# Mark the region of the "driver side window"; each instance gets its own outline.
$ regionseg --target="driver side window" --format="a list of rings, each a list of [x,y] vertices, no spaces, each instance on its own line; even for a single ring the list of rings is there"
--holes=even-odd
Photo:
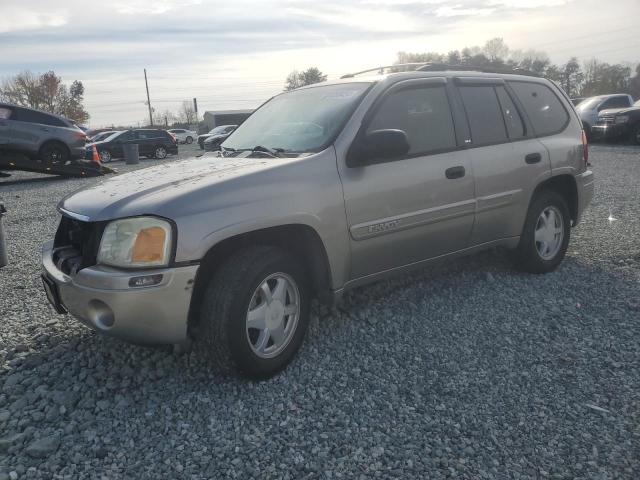
[[[377,130],[386,129],[398,129],[404,131],[407,135],[410,147],[408,155],[414,155],[438,152],[456,148],[455,132],[452,115],[447,96],[445,86],[425,86],[403,89],[392,93],[385,98],[375,114],[367,129],[367,133]]]

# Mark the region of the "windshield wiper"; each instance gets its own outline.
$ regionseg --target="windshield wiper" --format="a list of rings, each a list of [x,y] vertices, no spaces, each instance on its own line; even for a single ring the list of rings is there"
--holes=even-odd
[[[283,148],[271,148],[261,145],[257,145],[252,148],[240,149],[230,149],[225,147],[225,149],[230,150],[233,152],[246,152],[246,151],[262,153],[266,154],[274,158],[280,158],[286,150]]]

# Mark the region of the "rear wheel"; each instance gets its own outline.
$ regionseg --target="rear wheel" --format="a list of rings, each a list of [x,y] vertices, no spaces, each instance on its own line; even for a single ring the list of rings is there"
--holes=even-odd
[[[167,157],[167,152],[165,148],[161,146],[157,146],[154,152],[154,157],[157,159],[163,159]]]
[[[189,144],[193,143],[193,138],[190,136],[188,136],[185,141],[186,141],[187,144]]]
[[[197,343],[199,351],[212,361],[219,368],[226,369],[230,367],[248,376],[258,378],[268,378],[279,372],[290,363],[302,344],[308,323],[310,299],[306,272],[292,256],[278,248],[262,246],[245,249],[230,257],[215,273],[206,290],[201,309]]]
[[[69,150],[65,145],[57,142],[46,142],[41,148],[39,157],[46,166],[58,165],[63,165],[69,158]]]
[[[564,258],[570,238],[570,214],[565,199],[555,191],[542,191],[535,196],[529,208],[517,252],[518,265],[522,270],[534,273],[545,273],[555,270]]]

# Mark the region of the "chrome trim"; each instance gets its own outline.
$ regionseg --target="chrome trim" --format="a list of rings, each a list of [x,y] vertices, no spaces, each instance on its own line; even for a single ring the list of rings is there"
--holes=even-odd
[[[78,214],[67,210],[61,207],[58,207],[58,211],[62,214],[68,217],[81,221],[85,222],[89,222],[90,221],[90,217],[85,215]]]

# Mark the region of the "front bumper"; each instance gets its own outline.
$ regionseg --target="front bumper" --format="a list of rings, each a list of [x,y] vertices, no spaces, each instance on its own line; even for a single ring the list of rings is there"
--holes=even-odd
[[[626,124],[597,124],[591,127],[591,137],[592,141],[602,141],[613,140],[623,138],[628,135],[628,128]]]
[[[101,333],[136,343],[147,344],[172,344],[185,342],[187,338],[187,318],[198,265],[182,267],[137,271],[126,271],[98,265],[80,270],[75,276],[68,275],[58,269],[52,260],[53,242],[46,242],[42,248],[42,262],[44,274],[56,287],[62,304],[66,310],[87,326]],[[162,274],[162,281],[157,285],[149,287],[129,287],[129,278],[151,274]]]
[[[591,202],[594,195],[594,176],[593,171],[587,170],[581,174],[576,175],[576,179],[578,199],[578,209],[576,218],[574,222],[574,226],[578,224],[585,210]]]

